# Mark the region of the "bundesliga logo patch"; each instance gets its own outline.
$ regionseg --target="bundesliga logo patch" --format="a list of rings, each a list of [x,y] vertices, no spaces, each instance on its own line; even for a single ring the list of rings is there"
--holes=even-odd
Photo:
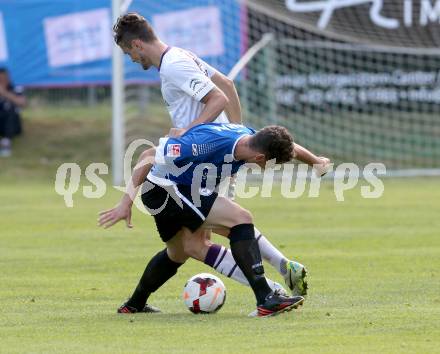
[[[167,146],[167,156],[174,157],[180,157],[181,155],[181,144],[171,144]]]

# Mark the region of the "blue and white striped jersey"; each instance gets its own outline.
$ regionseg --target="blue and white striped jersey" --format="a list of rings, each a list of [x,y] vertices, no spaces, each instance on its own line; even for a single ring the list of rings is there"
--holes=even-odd
[[[242,137],[255,134],[255,130],[241,125],[225,123],[209,123],[195,126],[177,138],[162,138],[160,143],[156,151],[156,162],[149,174],[148,178],[154,182],[160,181],[160,184],[176,184],[191,185],[195,183],[203,188],[208,184],[209,186],[216,185],[225,178],[235,174],[238,170],[246,161],[236,161],[233,155],[236,144]]]

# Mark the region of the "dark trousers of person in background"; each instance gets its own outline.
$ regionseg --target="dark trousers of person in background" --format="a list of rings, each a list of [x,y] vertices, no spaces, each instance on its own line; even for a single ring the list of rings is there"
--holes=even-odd
[[[22,130],[21,121],[19,114],[14,110],[0,110],[0,157],[7,157],[11,155],[11,140],[15,137],[21,134]]]

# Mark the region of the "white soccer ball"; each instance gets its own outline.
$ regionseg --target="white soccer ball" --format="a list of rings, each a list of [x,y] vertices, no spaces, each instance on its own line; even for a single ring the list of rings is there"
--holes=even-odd
[[[190,278],[184,286],[183,297],[185,304],[191,312],[198,314],[199,313],[213,313],[219,310],[224,304],[226,297],[226,288],[222,281],[217,277],[208,273],[200,273]]]

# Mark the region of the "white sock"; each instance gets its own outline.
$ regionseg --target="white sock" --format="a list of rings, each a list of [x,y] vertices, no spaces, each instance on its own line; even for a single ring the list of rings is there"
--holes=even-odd
[[[241,270],[236,263],[233,257],[231,250],[220,245],[212,244],[204,263],[210,266],[218,272],[244,285],[249,286],[249,284],[246,278]],[[266,278],[269,286],[273,289],[275,289],[280,286],[279,284],[275,285],[275,282],[267,278]]]
[[[267,239],[256,227],[255,230],[255,236],[258,242],[262,258],[269,262],[280,274],[284,276],[287,272],[286,265],[287,258],[271,243]]]
[[[230,250],[220,245],[214,244],[211,245],[205,260],[204,263],[210,266],[218,272],[239,282],[242,284],[249,286],[249,284],[246,278],[236,263]]]

